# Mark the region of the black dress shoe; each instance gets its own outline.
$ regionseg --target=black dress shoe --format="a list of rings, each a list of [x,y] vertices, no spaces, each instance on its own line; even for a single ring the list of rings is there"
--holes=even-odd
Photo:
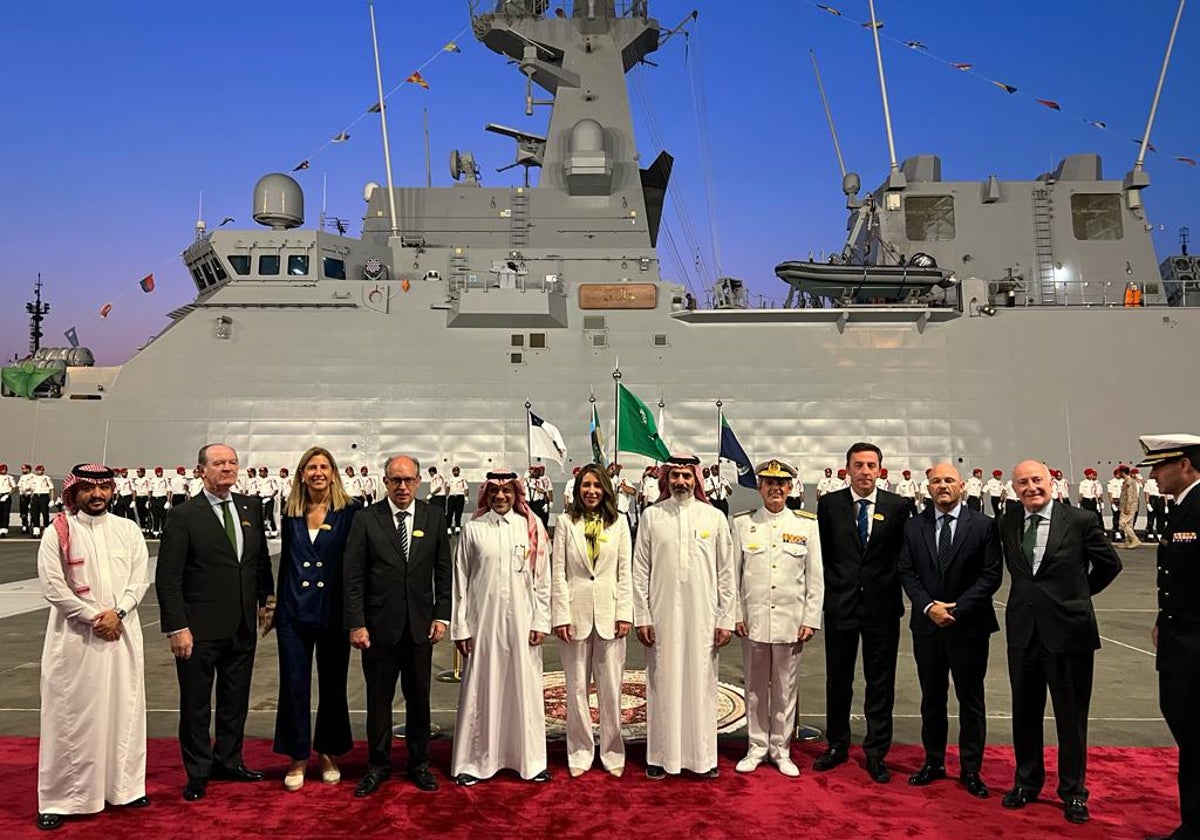
[[[264,774],[259,771],[250,770],[243,765],[239,765],[234,767],[213,767],[210,777],[214,779],[221,780],[241,782],[258,782],[264,780]]]
[[[62,815],[45,813],[38,813],[36,820],[36,825],[39,830],[48,831],[56,830],[63,825],[64,819]]]
[[[886,784],[890,782],[891,778],[891,774],[883,759],[879,758],[868,758],[866,768],[871,779],[877,783]]]
[[[1066,820],[1071,823],[1080,824],[1086,823],[1090,818],[1086,802],[1082,797],[1070,797],[1064,803],[1064,815]]]
[[[978,798],[987,798],[990,794],[988,787],[982,780],[978,773],[965,773],[960,776],[960,780],[969,794]]]
[[[473,786],[479,784],[481,780],[479,778],[472,775],[463,773],[455,777],[455,781],[458,786],[467,787]]]
[[[408,776],[415,786],[424,791],[436,791],[438,788],[438,781],[427,767],[409,771]]]
[[[543,783],[551,781],[551,774],[548,769],[544,769],[533,777],[532,777],[530,781],[538,783]]]
[[[207,780],[198,778],[189,778],[183,789],[183,799],[186,801],[196,801],[203,798],[206,794]]]
[[[819,771],[825,771],[844,763],[848,760],[848,756],[846,752],[839,749],[829,748],[813,762],[813,769]]]
[[[133,800],[123,804],[117,807],[130,808],[142,808],[147,807],[151,804],[148,795],[144,795]]]
[[[663,767],[656,765],[647,765],[645,772],[647,778],[658,780],[665,778],[666,772]]]
[[[937,780],[946,779],[946,774],[945,767],[940,765],[934,765],[926,763],[917,772],[908,778],[908,784],[911,786],[926,786]]]
[[[353,795],[358,798],[362,798],[368,796],[377,791],[384,781],[389,778],[389,773],[385,770],[378,769],[376,770],[369,770],[359,782],[356,787]],[[434,785],[436,789],[436,781]]]
[[[714,767],[709,770],[699,774],[703,778],[719,778],[719,767]]]
[[[1001,803],[1004,808],[1011,809],[1019,809],[1024,807],[1031,802],[1036,801],[1037,796],[1034,792],[1024,788],[1018,787],[1014,787],[1004,795]]]

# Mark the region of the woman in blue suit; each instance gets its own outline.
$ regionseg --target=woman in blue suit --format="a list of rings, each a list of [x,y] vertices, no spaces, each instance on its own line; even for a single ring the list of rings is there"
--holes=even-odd
[[[296,791],[303,787],[307,763],[314,748],[318,754],[321,779],[328,784],[337,784],[341,777],[335,758],[351,750],[353,741],[347,701],[347,673],[351,647],[342,620],[342,558],[353,517],[362,507],[345,493],[333,454],[320,447],[312,447],[300,458],[296,480],[283,508],[281,520],[282,549],[280,557],[274,627],[277,632],[280,676],[274,752],[290,756],[292,762],[284,779],[285,790]],[[319,696],[315,732],[310,726],[311,676],[315,650]]]

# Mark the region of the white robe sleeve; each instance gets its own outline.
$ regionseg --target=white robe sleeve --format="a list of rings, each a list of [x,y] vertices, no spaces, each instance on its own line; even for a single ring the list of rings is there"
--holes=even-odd
[[[735,563],[732,540],[727,520],[722,515],[721,525],[717,530],[716,538],[717,564],[717,628],[730,630],[734,629],[734,617],[737,610],[738,587],[735,577]]]
[[[468,613],[468,584],[470,580],[469,566],[471,553],[468,549],[474,529],[464,528],[456,547],[453,568],[452,611],[451,638],[454,642],[473,638],[473,629],[470,625]]]
[[[57,531],[53,526],[44,530],[38,554],[38,572],[44,596],[51,606],[61,612],[66,619],[91,624],[101,611],[95,605],[80,598],[68,585],[62,565],[61,553]]]
[[[148,567],[148,553],[145,541],[140,534],[132,534],[128,537],[130,556],[130,577],[129,584],[116,600],[116,608],[123,609],[128,613],[132,613],[139,605],[149,588]]]
[[[553,552],[554,547],[551,543],[551,551],[546,552],[546,562],[539,564],[533,577],[534,610],[531,629],[548,635],[551,631],[551,573],[549,560]],[[537,526],[539,540],[549,542],[549,538],[539,520]]]
[[[651,565],[650,550],[650,535],[657,517],[651,513],[652,508],[647,511],[642,526],[638,531],[637,541],[631,563],[631,574],[634,624],[639,627],[653,624],[649,601]]]

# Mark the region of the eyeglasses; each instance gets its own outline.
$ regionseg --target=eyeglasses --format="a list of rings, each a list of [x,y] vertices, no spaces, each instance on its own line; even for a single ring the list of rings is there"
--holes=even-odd
[[[420,482],[420,476],[388,476],[384,480],[390,484],[399,484],[409,486],[414,486]]]

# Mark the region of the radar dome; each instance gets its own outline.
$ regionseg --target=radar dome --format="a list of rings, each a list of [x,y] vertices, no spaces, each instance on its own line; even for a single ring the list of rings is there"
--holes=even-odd
[[[253,218],[258,223],[276,230],[284,230],[301,226],[304,221],[304,193],[298,182],[287,174],[273,173],[264,176],[255,184],[253,204]]]

